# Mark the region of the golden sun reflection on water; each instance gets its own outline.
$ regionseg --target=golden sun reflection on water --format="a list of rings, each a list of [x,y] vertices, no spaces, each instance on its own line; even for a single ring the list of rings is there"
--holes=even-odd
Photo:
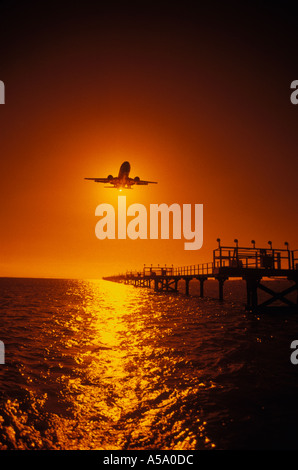
[[[67,409],[63,416],[54,413],[51,419],[59,437],[59,445],[66,449],[144,449],[148,448],[167,449],[196,449],[199,439],[202,448],[214,446],[205,435],[205,424],[196,410],[196,394],[204,388],[204,384],[193,373],[190,362],[186,360],[179,348],[179,344],[185,344],[183,337],[176,339],[179,329],[179,321],[167,317],[175,311],[175,298],[171,300],[174,304],[170,306],[168,298],[155,296],[144,290],[111,282],[90,280],[81,282],[79,288],[69,290],[69,310],[74,313],[58,321],[65,332],[63,342],[65,353],[64,366],[55,381],[60,386],[59,399]],[[65,370],[65,364],[69,360],[69,368]]]
[[[194,296],[155,293],[149,290],[102,281],[51,280],[30,280],[4,281],[8,294],[3,306],[1,334],[7,348],[7,363],[1,370],[0,449],[51,449],[55,450],[96,449],[111,450],[115,449],[198,450],[217,448],[241,447],[252,427],[258,431],[252,442],[259,444],[266,432],[280,420],[286,430],[287,423],[280,416],[265,423],[264,417],[269,418],[264,398],[274,387],[276,399],[281,393],[279,377],[283,377],[288,384],[292,383],[288,374],[283,375],[283,363],[279,363],[279,372],[271,383],[271,356],[278,362],[280,351],[287,346],[289,335],[293,330],[295,321],[288,317],[281,323],[289,328],[284,331],[281,327],[280,318],[257,319],[240,314],[233,304],[220,305],[207,299],[201,302]],[[255,382],[261,370],[263,374],[268,369],[269,386],[265,379]],[[251,399],[252,394],[264,408],[263,414]],[[297,445],[289,431],[284,437]],[[292,391],[287,398],[294,404],[295,396]],[[283,410],[276,406],[277,414]]]

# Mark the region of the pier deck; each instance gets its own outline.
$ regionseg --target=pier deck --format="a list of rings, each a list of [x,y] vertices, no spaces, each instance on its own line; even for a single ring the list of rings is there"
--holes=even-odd
[[[273,306],[277,309],[285,308],[289,311],[298,312],[298,250],[289,250],[287,242],[285,249],[272,249],[272,243],[268,241],[270,248],[256,248],[254,240],[251,247],[239,247],[237,239],[234,246],[222,246],[218,238],[218,247],[213,252],[213,261],[209,263],[198,264],[179,267],[157,266],[144,266],[141,271],[132,271],[103,278],[106,280],[131,284],[137,287],[153,288],[157,292],[178,292],[178,282],[182,280],[185,284],[185,294],[189,296],[189,285],[192,280],[198,280],[200,284],[200,297],[204,298],[204,282],[209,279],[216,279],[218,283],[218,300],[223,301],[224,297],[224,281],[233,278],[239,278],[245,280],[247,295],[246,310],[252,312],[262,312]],[[291,284],[281,292],[267,286],[262,281],[269,279],[285,279]],[[264,291],[270,297],[259,303],[258,291]],[[295,302],[287,296],[296,292]]]

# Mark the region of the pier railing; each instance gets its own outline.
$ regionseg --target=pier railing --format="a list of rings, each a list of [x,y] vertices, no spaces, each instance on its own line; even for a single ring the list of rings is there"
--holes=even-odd
[[[298,270],[298,250],[292,250],[292,269],[294,269]]]
[[[251,247],[238,247],[237,245],[234,247],[230,247],[220,246],[213,251],[213,262],[215,267],[229,267],[242,268],[287,269],[295,269],[294,263],[293,252],[288,249],[259,248]]]
[[[298,270],[298,250],[280,249],[269,248],[241,247],[237,245],[233,247],[229,246],[221,246],[219,243],[219,247],[213,250],[213,262],[189,265],[179,267],[169,266],[144,266],[142,273],[138,272],[130,272],[129,275],[144,276],[187,276],[206,275],[210,276],[218,271],[219,268],[251,269],[278,270],[284,269],[293,270]]]
[[[284,244],[288,247],[284,249],[278,249],[272,248],[272,243],[269,241],[269,248],[256,248],[254,242],[252,247],[239,247],[237,239],[235,246],[221,246],[219,238],[218,241],[218,247],[213,252],[213,262],[181,266],[181,267],[153,265],[148,266],[144,265],[143,270],[139,271],[128,271],[123,275],[128,278],[138,277],[173,276],[211,276],[218,273],[220,268],[235,268],[235,270],[252,269],[260,269],[265,271],[294,270],[298,270],[298,250],[289,250],[287,242]]]
[[[212,274],[213,270],[213,263],[211,262],[209,263],[204,263],[200,264],[178,267],[170,266],[172,267],[162,266],[144,266],[143,271],[143,277],[152,276],[176,276],[195,275]],[[139,275],[141,273],[134,272],[135,275]],[[133,275],[131,271],[129,274]]]
[[[174,268],[174,270],[173,274],[176,275],[202,275],[207,274],[209,275],[213,273],[213,264],[214,263],[211,262],[207,263],[203,263],[195,265],[191,265],[179,267]]]

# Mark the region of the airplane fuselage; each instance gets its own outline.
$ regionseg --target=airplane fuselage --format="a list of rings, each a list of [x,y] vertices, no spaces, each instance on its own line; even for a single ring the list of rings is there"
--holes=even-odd
[[[130,168],[131,170],[130,164],[128,161],[124,161],[126,162],[123,162],[120,168],[118,176],[118,182],[117,186],[120,187],[124,187],[128,184],[129,178]]]

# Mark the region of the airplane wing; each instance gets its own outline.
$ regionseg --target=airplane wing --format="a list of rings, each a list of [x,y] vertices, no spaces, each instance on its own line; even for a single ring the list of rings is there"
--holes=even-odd
[[[105,183],[109,182],[109,179],[107,178],[84,178],[87,180],[93,180],[94,182]]]
[[[153,184],[157,184],[157,182],[149,181],[140,180],[136,180],[133,182],[137,185],[144,185]]]

